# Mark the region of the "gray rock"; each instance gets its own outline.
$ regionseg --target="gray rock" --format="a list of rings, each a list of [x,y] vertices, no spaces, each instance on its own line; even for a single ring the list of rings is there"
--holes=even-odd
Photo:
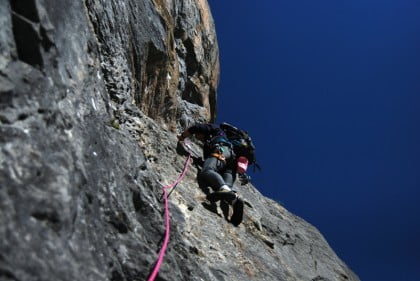
[[[216,93],[219,71],[217,42],[211,15],[206,0],[176,1],[30,0],[0,1],[0,160],[0,280],[145,280],[151,271],[160,248],[164,232],[163,207],[161,200],[161,185],[173,182],[182,170],[185,158],[177,148],[176,131],[196,121],[213,121],[216,113]],[[225,217],[226,206],[209,205],[205,200],[206,189],[199,188],[196,179],[199,165],[192,165],[183,182],[176,187],[170,195],[171,231],[170,244],[157,280],[359,280],[335,254],[320,233],[311,225],[290,213],[277,203],[261,195],[255,187],[248,185],[236,188],[246,201],[244,223],[235,228]],[[192,147],[197,155],[201,151],[195,143]]]

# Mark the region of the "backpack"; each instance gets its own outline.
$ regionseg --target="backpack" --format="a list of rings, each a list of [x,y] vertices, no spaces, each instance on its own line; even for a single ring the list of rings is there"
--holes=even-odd
[[[255,151],[255,147],[250,136],[249,136],[247,132],[225,122],[222,122],[219,127],[221,128],[229,142],[232,146],[234,152],[237,157],[243,156],[247,158],[250,164],[252,164],[260,170],[259,166],[256,162]]]

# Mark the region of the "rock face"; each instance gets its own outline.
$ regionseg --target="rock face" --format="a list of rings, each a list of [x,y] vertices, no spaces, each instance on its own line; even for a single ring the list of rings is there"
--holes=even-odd
[[[195,121],[213,121],[216,113],[216,93],[219,71],[217,43],[211,14],[206,0],[128,0],[116,1],[94,0],[5,0],[0,3],[0,166],[0,280],[146,280],[155,262],[164,232],[160,183],[167,184],[178,178],[185,159],[176,148],[176,131]],[[334,253],[317,230],[273,201],[264,197],[251,185],[237,188],[247,202],[244,223],[236,228],[224,218],[224,209],[210,205],[205,200],[206,189],[199,189],[196,179],[199,165],[190,168],[185,179],[170,195],[171,227],[170,244],[157,280],[359,280]]]

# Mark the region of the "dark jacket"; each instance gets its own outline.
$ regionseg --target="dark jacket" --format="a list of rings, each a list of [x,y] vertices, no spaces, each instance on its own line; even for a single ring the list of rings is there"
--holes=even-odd
[[[216,144],[223,144],[227,146],[231,146],[230,145],[222,129],[218,125],[209,123],[199,123],[190,127],[187,131],[191,134],[200,134],[204,136],[203,143],[204,141],[203,153],[205,158],[209,157],[212,152],[213,154]]]

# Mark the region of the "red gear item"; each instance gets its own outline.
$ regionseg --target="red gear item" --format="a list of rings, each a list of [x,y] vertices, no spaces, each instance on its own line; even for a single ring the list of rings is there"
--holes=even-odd
[[[247,169],[248,165],[248,159],[246,157],[242,156],[240,156],[237,160],[237,172],[241,174],[245,173]]]

